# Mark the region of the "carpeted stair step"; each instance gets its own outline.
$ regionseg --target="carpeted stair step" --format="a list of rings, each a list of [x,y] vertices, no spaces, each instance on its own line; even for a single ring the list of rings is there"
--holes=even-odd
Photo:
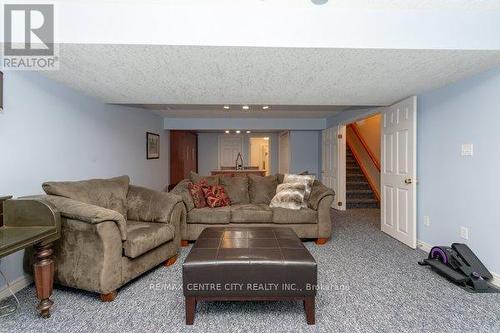
[[[352,166],[348,165],[349,166],[346,166],[347,175],[352,174],[361,174],[362,172],[359,166],[357,165]]]
[[[346,189],[347,191],[352,190],[371,190],[371,189],[368,182],[364,181],[358,182],[353,181],[351,182],[347,182],[346,185]]]
[[[374,194],[371,189],[360,189],[356,190],[347,190],[347,198],[350,199],[372,199],[374,198]]]
[[[351,150],[348,148],[346,152],[346,191],[347,189],[346,198],[346,208],[379,208],[379,204],[368,182],[356,160]]]
[[[374,199],[361,199],[357,198],[355,199],[347,200],[346,208],[379,208],[378,200]]]
[[[359,182],[366,181],[366,180],[365,176],[361,173],[358,173],[354,174],[347,174],[346,177],[346,181],[349,182]]]

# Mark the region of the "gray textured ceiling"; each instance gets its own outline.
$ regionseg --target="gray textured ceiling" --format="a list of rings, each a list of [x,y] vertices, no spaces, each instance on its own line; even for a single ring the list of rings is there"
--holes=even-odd
[[[387,105],[411,95],[448,84],[500,64],[500,51],[420,50],[358,49],[275,48],[123,45],[88,45],[63,44],[60,48],[60,71],[43,72],[49,77],[108,103],[129,104],[172,104],[219,105],[228,104],[287,105],[306,106],[303,110],[295,111],[297,116],[307,112],[337,112],[338,110],[313,110],[310,106],[316,105],[337,106],[354,106]],[[205,114],[209,116],[221,110],[195,110],[185,107],[178,110],[170,110],[172,116]],[[290,116],[293,111],[271,109],[268,113],[277,112],[281,116]]]

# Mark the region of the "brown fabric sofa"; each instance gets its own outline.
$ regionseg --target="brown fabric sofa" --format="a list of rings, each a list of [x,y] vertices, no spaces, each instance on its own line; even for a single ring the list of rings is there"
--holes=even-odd
[[[42,184],[47,195],[38,197],[51,203],[61,213],[62,236],[55,246],[54,253],[56,266],[55,281],[62,285],[99,293],[103,301],[112,301],[116,295],[116,290],[129,281],[163,262],[167,265],[175,263],[181,239],[180,226],[185,223],[186,212],[180,196],[136,186],[130,185],[128,175],[111,179],[98,179],[75,182],[51,182]]]
[[[283,181],[283,175],[265,176],[248,176],[236,177],[214,176],[202,177],[193,173],[190,179],[184,179],[169,192],[181,196],[186,208],[187,214],[186,223],[181,225],[181,233],[183,241],[191,241],[196,240],[202,231],[207,227],[221,226],[225,227],[232,226],[260,226],[264,227],[275,226],[291,227],[300,238],[310,238],[317,239],[317,244],[324,244],[331,236],[331,227],[330,210],[335,193],[320,182],[315,180],[308,202],[308,208],[297,210],[269,207],[269,203],[275,194],[277,185]],[[231,200],[231,206],[216,208],[195,208],[193,201],[188,189],[189,182],[197,182],[204,180],[211,184],[220,184],[224,186]]]

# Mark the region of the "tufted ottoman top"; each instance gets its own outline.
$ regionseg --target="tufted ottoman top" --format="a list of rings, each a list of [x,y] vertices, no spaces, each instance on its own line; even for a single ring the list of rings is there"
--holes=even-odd
[[[312,296],[316,295],[317,273],[317,266],[315,260],[291,228],[255,227],[223,227],[221,228],[206,228],[200,235],[183,264],[183,288],[185,296],[305,296]]]

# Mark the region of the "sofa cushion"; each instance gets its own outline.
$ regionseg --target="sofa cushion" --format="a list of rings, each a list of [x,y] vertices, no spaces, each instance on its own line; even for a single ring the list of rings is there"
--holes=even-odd
[[[172,224],[135,221],[129,220],[127,223],[127,239],[123,244],[124,255],[130,258],[135,258],[173,239],[175,235],[175,228]]]
[[[303,207],[305,203],[304,200],[305,188],[305,184],[301,183],[283,183],[278,185],[276,192],[277,192],[271,201],[270,207],[278,207],[290,209],[298,210]]]
[[[243,177],[238,176],[234,177],[220,177],[220,183],[225,189],[231,201],[231,205],[240,204],[246,204],[250,203],[248,184],[248,177]]]
[[[187,211],[189,211],[194,208],[195,208],[194,202],[188,187],[191,182],[189,179],[184,179],[175,186],[169,193],[175,194],[181,196],[184,203],[186,207]]]
[[[302,224],[306,223],[310,224],[317,223],[317,211],[309,208],[303,208],[299,210],[294,210],[283,208],[278,207],[272,208],[273,216],[273,223],[284,224]]]
[[[190,175],[190,180],[194,183],[199,183],[203,181],[206,181],[208,185],[219,185],[219,177],[218,175],[210,176],[201,176],[198,174],[194,172],[191,172]]]
[[[231,202],[223,186],[221,185],[214,185],[212,186],[202,187],[203,192],[205,196],[206,204],[211,208],[223,207],[228,206],[232,203]]]
[[[276,175],[278,183],[279,184],[283,183],[284,178],[284,174],[279,173],[277,174]]]
[[[226,206],[227,207],[211,208],[197,208],[193,209],[188,213],[187,218],[187,223],[192,223],[215,224],[226,224],[230,223],[230,218],[231,214],[230,207]]]
[[[42,188],[47,194],[65,197],[78,201],[116,211],[124,216],[126,220],[127,214],[127,196],[130,179],[127,175],[108,179],[93,179],[80,181],[48,182],[43,183]]]
[[[257,204],[265,204],[269,205],[272,199],[276,193],[276,189],[278,184],[277,176],[265,176],[265,177],[253,175],[249,175],[249,189],[250,203]]]
[[[231,206],[231,223],[268,223],[272,222],[272,212],[271,208],[267,205],[263,204],[242,204],[238,205]]]

